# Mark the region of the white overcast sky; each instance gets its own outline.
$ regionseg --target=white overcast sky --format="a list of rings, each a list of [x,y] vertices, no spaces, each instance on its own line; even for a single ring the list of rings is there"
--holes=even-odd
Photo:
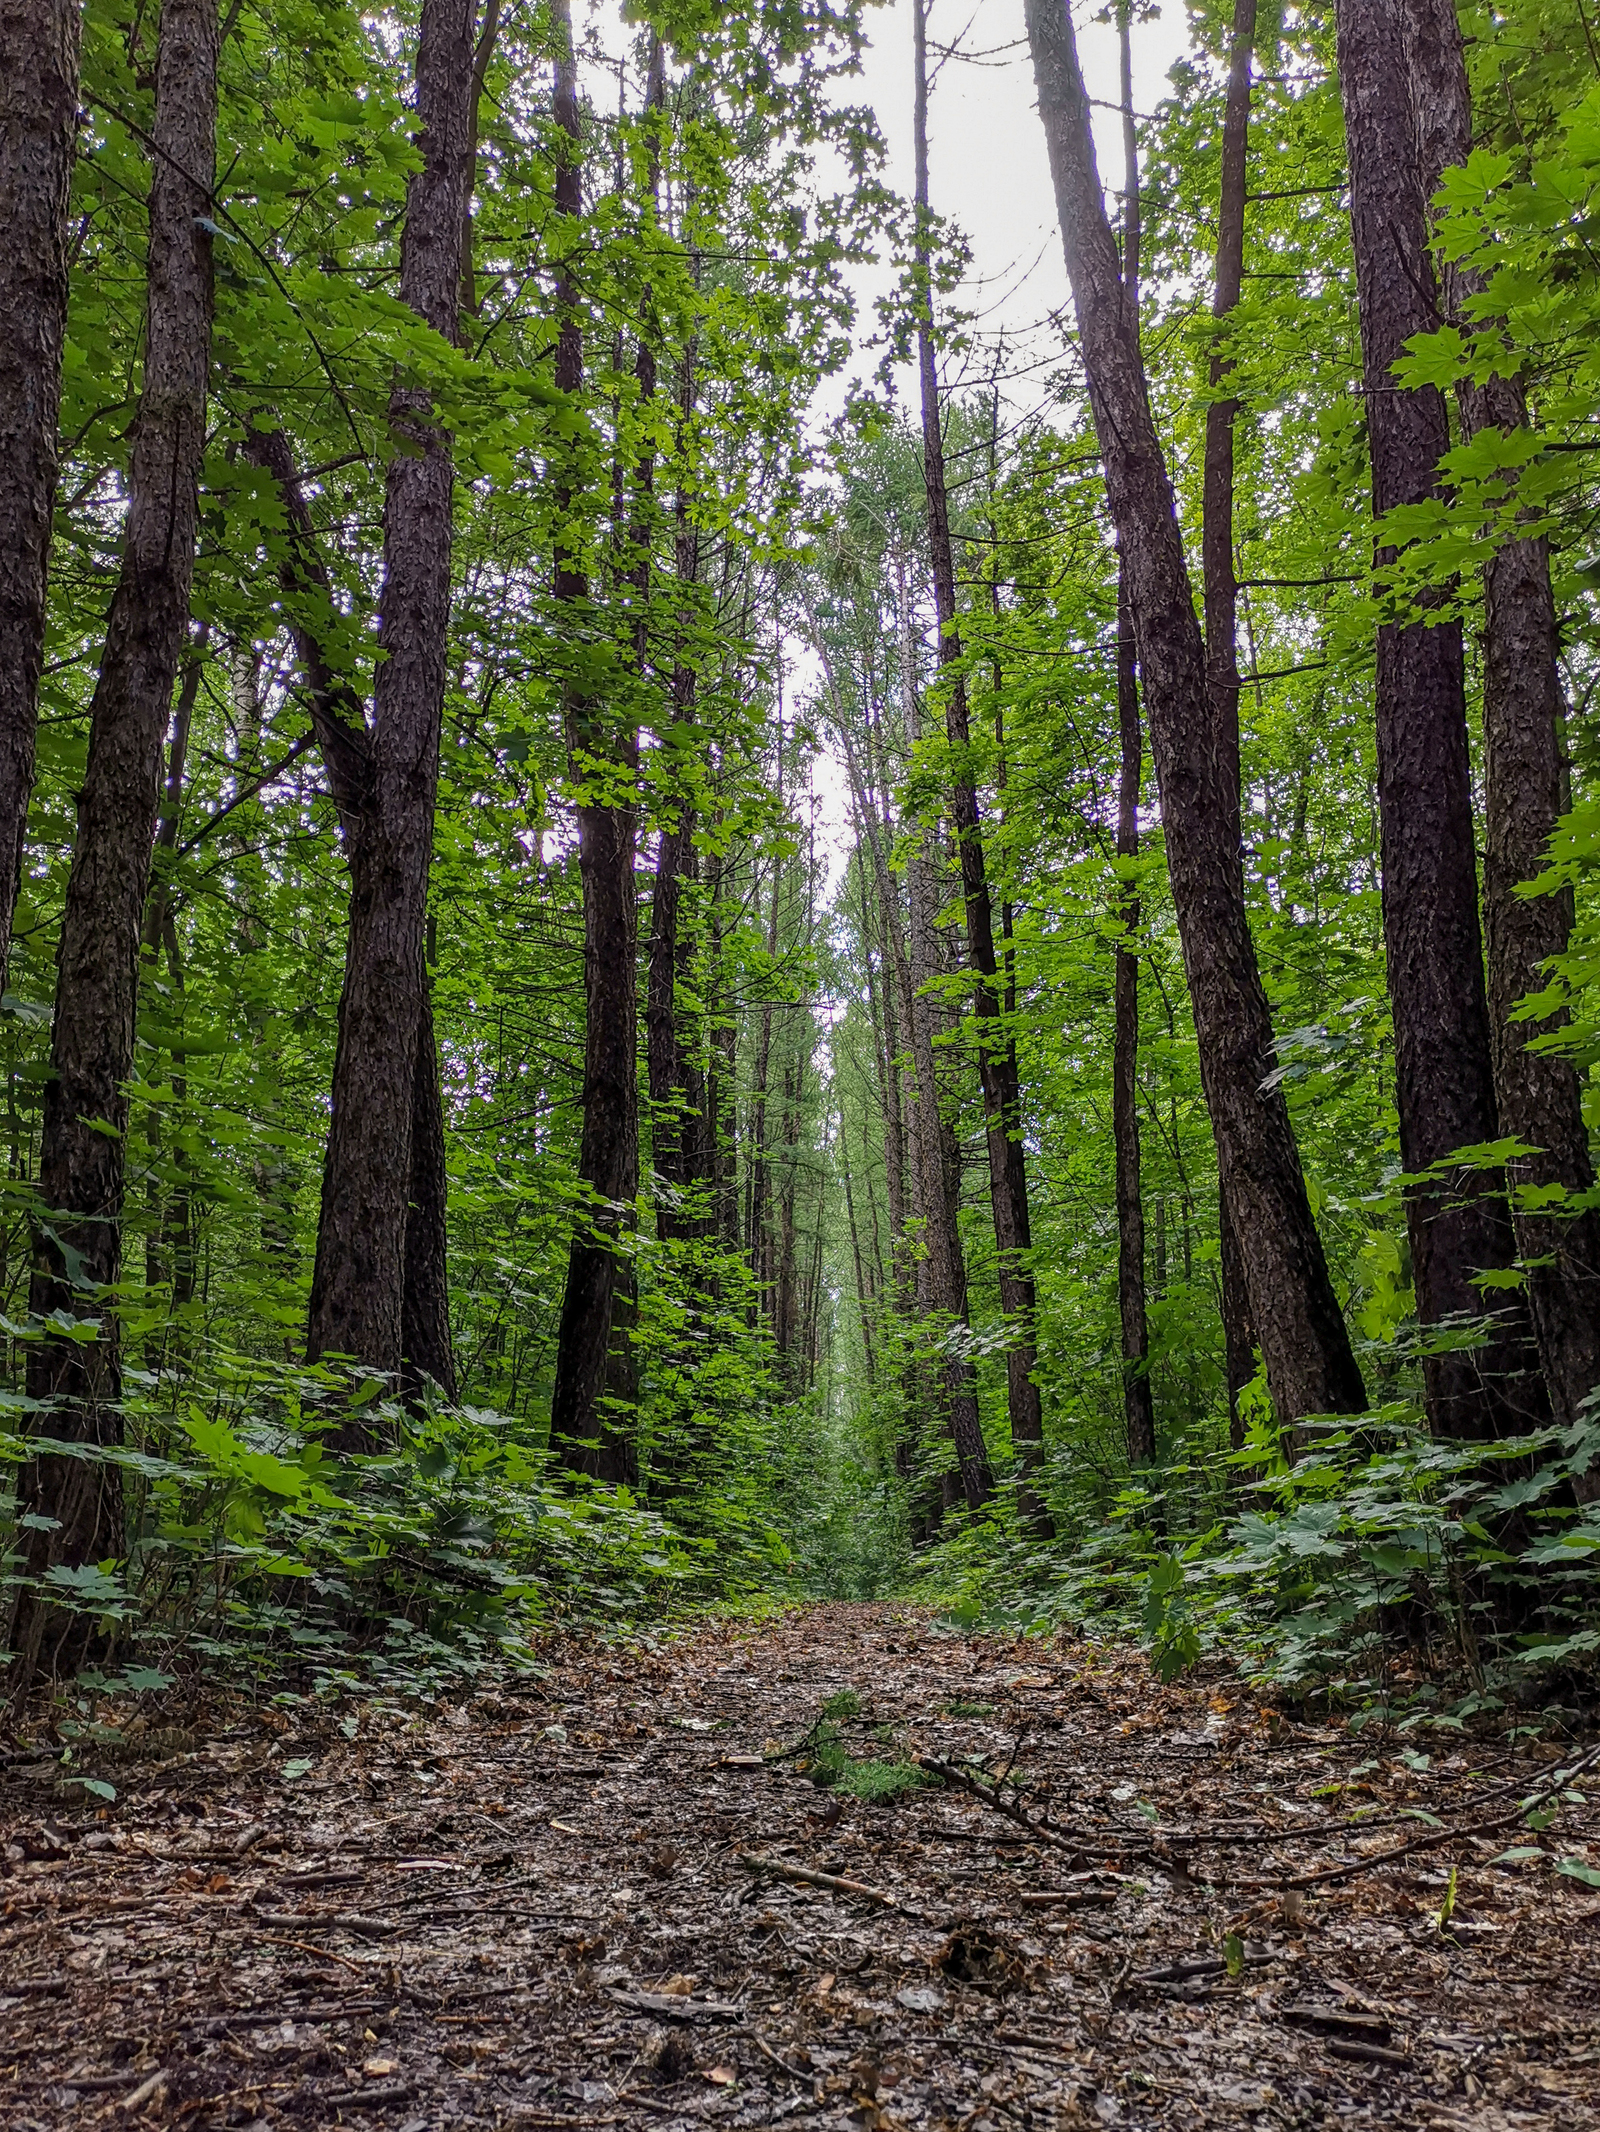
[[[1045,321],[1067,307],[1068,290],[1020,0],[935,0],[929,19],[929,47],[952,46],[975,57],[938,60],[930,101],[930,201],[936,212],[959,225],[971,248],[970,278],[956,299],[986,341],[1002,329],[1024,363],[1029,340],[1035,357],[1045,352]],[[913,0],[868,10],[871,43],[862,77],[848,92],[874,109],[889,149],[888,180],[904,196],[913,190]],[[1132,31],[1135,110],[1148,113],[1165,92],[1167,72],[1188,41],[1183,0],[1166,0],[1150,21],[1136,23]],[[1074,0],[1073,12],[1089,93],[1109,106],[1120,97],[1116,30],[1094,20],[1103,3]],[[1104,107],[1094,114],[1102,180],[1120,188],[1122,172],[1120,116]],[[886,284],[870,276],[861,286],[865,327],[870,324],[870,301]],[[1007,396],[1027,404],[1029,380],[1017,377]]]
[[[954,301],[972,317],[977,346],[968,359],[973,382],[989,377],[995,339],[1004,332],[1009,376],[1001,390],[1019,411],[1037,406],[1046,392],[1041,360],[1059,354],[1062,336],[1048,322],[1068,311],[1069,296],[1020,0],[935,0],[929,19],[930,65],[937,68],[930,97],[930,201],[937,214],[959,226],[971,250],[969,277]],[[887,183],[908,200],[913,192],[913,0],[894,0],[866,11],[870,42],[861,76],[840,85],[841,100],[871,106],[888,147]],[[1148,114],[1167,91],[1167,71],[1187,47],[1184,0],[1162,0],[1132,31],[1134,110]],[[1106,0],[1071,0],[1089,94],[1107,108],[1120,98],[1116,31],[1096,19]],[[818,838],[828,852],[830,880],[836,880],[846,841],[846,793],[842,767],[825,754],[815,767]],[[1094,120],[1102,181],[1114,191],[1122,182],[1121,120],[1117,109],[1099,108]],[[866,270],[855,282],[862,340],[875,331],[874,301],[892,286],[889,272]],[[864,349],[842,378],[830,382],[817,411],[825,419],[841,407],[850,377],[870,378],[878,358]],[[803,646],[788,646],[794,667],[785,692],[791,703],[815,686],[813,662]],[[591,0],[592,16],[603,31],[616,21],[616,0]],[[907,370],[898,381],[903,405],[915,417],[915,375]],[[970,56],[937,57],[940,45]]]

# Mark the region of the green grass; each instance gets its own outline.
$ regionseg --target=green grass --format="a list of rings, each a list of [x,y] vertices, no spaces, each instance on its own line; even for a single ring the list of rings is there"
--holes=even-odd
[[[917,1766],[903,1759],[853,1758],[846,1748],[837,1725],[823,1719],[814,1728],[809,1741],[809,1775],[819,1788],[835,1789],[874,1805],[888,1805],[921,1789],[926,1780]],[[838,1704],[846,1699],[859,1708],[859,1700],[848,1690],[844,1696],[834,1698],[827,1707],[830,1713],[850,1716],[854,1711],[837,1711]],[[879,1738],[893,1739],[892,1727],[878,1727]]]
[[[832,1720],[846,1720],[860,1716],[863,1706],[862,1699],[855,1689],[846,1688],[831,1696],[822,1706],[822,1718]]]
[[[851,1763],[837,1781],[836,1788],[847,1792],[872,1805],[889,1805],[922,1789],[926,1781],[921,1770],[909,1762],[870,1759]]]

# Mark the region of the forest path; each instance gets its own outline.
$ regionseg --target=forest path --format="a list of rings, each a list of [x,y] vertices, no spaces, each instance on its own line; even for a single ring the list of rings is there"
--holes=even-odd
[[[554,1645],[542,1682],[430,1717],[363,1708],[354,1739],[302,1712],[237,1715],[221,1735],[147,1734],[144,1759],[80,1760],[119,1790],[102,1815],[54,1762],[17,1760],[0,1778],[6,1861],[0,1945],[0,2123],[13,2132],[80,2124],[269,2127],[829,2126],[838,2128],[1319,2124],[1494,2128],[1600,2126],[1596,1903],[1591,1888],[1536,1865],[1489,1866],[1522,1832],[1517,1799],[1553,1781],[1556,1749],[1459,1748],[1423,1770],[1338,1728],[1301,1729],[1256,1706],[1221,1672],[1160,1689],[1139,1653],[965,1638],[883,1604],[809,1607],[759,1627],[724,1623],[651,1646]],[[794,1747],[846,1690],[861,1706],[838,1730],[855,1761],[906,1756],[1018,1758],[1066,1836],[1045,1841],[960,1789],[926,1787],[882,1805],[816,1787],[773,1747]],[[1558,1853],[1600,1860],[1595,1806],[1567,1806],[1546,1839]],[[1345,1877],[1285,1895],[1293,1876],[1343,1863]],[[1451,1864],[1460,1869],[1455,1916],[1438,1929]],[[777,1868],[814,1872],[852,1887],[786,1879]]]

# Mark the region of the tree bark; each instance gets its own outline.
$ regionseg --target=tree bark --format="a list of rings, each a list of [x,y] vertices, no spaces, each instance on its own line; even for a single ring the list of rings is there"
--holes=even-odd
[[[1241,857],[1230,823],[1228,781],[1214,747],[1204,646],[1192,599],[1172,490],[1147,398],[1142,361],[1123,301],[1117,248],[1105,215],[1074,35],[1062,0],[1026,0],[1026,15],[1068,269],[1112,516],[1124,554],[1163,816],[1170,879],[1196,1027],[1202,1082],[1217,1141],[1222,1186],[1232,1197],[1273,1397],[1286,1426],[1310,1414],[1360,1411],[1366,1396],[1308,1200],[1283,1092],[1263,1087],[1274,1055],[1271,1019],[1245,911]]]
[[[1527,897],[1516,891],[1542,869],[1555,823],[1564,809],[1563,711],[1557,625],[1546,540],[1537,536],[1505,541],[1485,565],[1484,726],[1485,848],[1483,886],[1491,1041],[1501,1130],[1538,1151],[1507,1165],[1510,1185],[1586,1194],[1595,1182],[1577,1072],[1568,1059],[1530,1050],[1529,1039],[1557,1032],[1565,1016],[1513,1023],[1516,1003],[1543,986],[1548,963],[1568,948],[1573,919],[1571,891]],[[1529,1266],[1528,1291],[1543,1370],[1557,1420],[1570,1427],[1600,1376],[1600,1215],[1520,1212],[1513,1208],[1518,1251]],[[1452,0],[1404,0],[1403,29],[1424,196],[1431,200],[1446,169],[1464,163],[1472,147],[1472,111],[1460,26]],[[1469,440],[1491,429],[1514,434],[1528,425],[1524,391],[1518,379],[1494,376],[1460,388],[1461,429]],[[1445,317],[1462,324],[1465,300],[1482,289],[1477,273],[1444,263]]]
[[[933,927],[937,906],[926,856],[913,852],[907,867],[910,947],[903,982],[902,1010],[910,1033],[915,1082],[912,1106],[912,1135],[917,1154],[928,1301],[947,1337],[961,1343],[957,1352],[947,1348],[940,1365],[947,1425],[956,1453],[961,1489],[969,1511],[981,1510],[993,1496],[995,1483],[981,1431],[974,1365],[963,1338],[969,1329],[966,1273],[960,1243],[956,1182],[946,1164],[933,1043],[932,1006],[923,990],[933,977]],[[908,742],[917,738],[918,694],[907,574],[902,560],[898,569],[897,595],[901,683]]]
[[[1446,1162],[1455,1150],[1494,1140],[1498,1129],[1477,895],[1462,639],[1458,622],[1382,622],[1377,633],[1376,715],[1384,928],[1395,1045],[1401,1159],[1412,1176]],[[1439,462],[1450,443],[1446,403],[1438,390],[1397,388],[1392,374],[1408,340],[1437,324],[1437,304],[1407,84],[1400,0],[1338,0],[1337,48],[1350,168],[1350,194],[1375,516],[1439,493]],[[1485,1299],[1473,1277],[1513,1267],[1516,1245],[1501,1172],[1464,1167],[1410,1189],[1406,1201],[1418,1316],[1425,1336],[1443,1334],[1458,1320],[1490,1316],[1487,1344],[1424,1355],[1424,1389],[1430,1424],[1442,1436],[1482,1440],[1517,1432],[1549,1416],[1524,1295],[1504,1290]],[[1379,568],[1396,553],[1380,546]]]
[[[58,424],[68,292],[68,210],[77,116],[81,26],[80,0],[9,0],[0,15],[0,226],[6,233],[0,257],[0,991],[5,985],[33,774],[35,733],[46,618],[46,581],[58,460]]]
[[[1044,1451],[1041,1395],[1037,1384],[1037,1295],[1031,1261],[1032,1239],[1016,1054],[1002,1015],[980,807],[973,769],[968,700],[962,666],[953,547],[950,529],[932,307],[926,25],[929,0],[914,0],[917,328],[924,476],[947,739],[951,758],[950,803],[962,881],[968,952],[974,973],[976,1045],[984,1103],[1001,1309],[1007,1330],[1008,1417],[1017,1477],[1017,1508],[1022,1527],[1034,1538],[1052,1538],[1053,1524],[1040,1492]]]
[[[1112,1104],[1118,1226],[1118,1277],[1127,1455],[1131,1468],[1152,1467],[1157,1451],[1153,1390],[1150,1379],[1140,1138],[1138,1121],[1139,967],[1136,943],[1141,921],[1141,898],[1131,882],[1120,896],[1121,934],[1115,951]],[[1143,745],[1138,696],[1137,656],[1126,561],[1118,550],[1116,680],[1120,746],[1117,857],[1130,861],[1138,858]],[[1121,0],[1118,16],[1124,158],[1124,217],[1122,261],[1124,300],[1136,340],[1140,330],[1140,273],[1142,234],[1139,167],[1132,99],[1130,12],[1128,0]]]
[[[583,688],[569,686],[565,705],[569,752],[581,794],[576,809],[584,924],[585,1056],[578,1180],[589,1197],[572,1238],[559,1329],[549,1437],[564,1465],[614,1487],[637,1479],[637,1461],[627,1397],[631,1370],[632,1270],[627,1254],[638,1182],[635,807],[585,792],[587,778],[603,785],[634,770],[636,750],[625,737],[620,751],[603,711]],[[561,216],[582,216],[580,125],[570,7],[558,0],[551,13],[557,39],[553,106],[557,133],[556,206]],[[558,470],[554,591],[581,630],[591,595],[582,541],[567,524],[578,504],[579,481],[575,460]],[[584,350],[577,290],[564,272],[555,293],[560,320],[555,383],[575,401],[583,386]],[[648,350],[641,349],[641,390],[647,382]]]
[[[403,1364],[408,1210],[413,1191],[412,1136],[419,1054],[428,1004],[424,946],[449,625],[453,504],[452,448],[424,389],[401,382],[391,394],[389,419],[398,446],[386,476],[384,568],[369,762],[370,806],[348,830],[350,917],[307,1339],[308,1356],[350,1355],[370,1369],[399,1376]],[[468,192],[473,66],[471,0],[424,0],[415,64],[421,167],[408,182],[400,266],[400,298],[443,339],[456,339]],[[346,1451],[370,1448],[369,1425],[353,1418],[337,1440]]]
[[[1118,1228],[1118,1279],[1127,1453],[1131,1468],[1153,1466],[1157,1449],[1153,1392],[1149,1375],[1149,1347],[1146,1296],[1146,1250],[1138,1114],[1139,964],[1136,949],[1122,943],[1136,938],[1141,921],[1140,896],[1132,884],[1120,896],[1121,937],[1115,952],[1112,1106]],[[1117,677],[1120,747],[1117,853],[1123,859],[1136,859],[1139,851],[1138,811],[1142,781],[1142,747],[1133,625],[1122,568],[1119,563]]]
[[[1212,399],[1207,406],[1203,465],[1202,560],[1205,639],[1218,762],[1231,807],[1230,827],[1241,846],[1239,695],[1241,686],[1237,652],[1237,593],[1233,527],[1237,398]],[[1242,288],[1247,198],[1247,155],[1257,0],[1235,0],[1222,140],[1213,318],[1224,321],[1238,304]],[[1256,1337],[1238,1234],[1226,1192],[1219,1190],[1220,1286],[1230,1437],[1235,1449],[1243,1442],[1238,1395],[1254,1376]],[[1218,349],[1210,361],[1210,384],[1215,394],[1233,368],[1233,360]]]
[[[352,870],[366,864],[376,840],[371,820],[379,800],[372,772],[372,736],[361,701],[319,633],[320,617],[333,610],[333,590],[285,431],[246,427],[244,454],[271,476],[286,523],[278,570],[287,621],[309,702],[312,725],[339,817],[346,859]],[[412,1082],[401,1296],[401,1388],[408,1398],[418,1395],[424,1376],[454,1400],[458,1387],[448,1319],[447,1184],[441,1076],[429,994],[425,984]],[[333,1440],[349,1450],[368,1448],[366,1433],[360,1429]]]
[[[90,717],[90,738],[60,940],[50,1079],[45,1090],[39,1188],[42,1205],[30,1299],[33,1315],[97,1316],[93,1341],[42,1340],[29,1355],[28,1388],[49,1434],[102,1445],[120,1441],[118,1335],[106,1293],[120,1277],[129,1078],[133,1067],[141,939],[159,802],[163,747],[189,614],[205,425],[213,301],[211,226],[217,102],[218,29],[215,0],[164,0],[160,24],[150,192],[144,375],[130,471],[123,550]],[[18,1509],[60,1521],[26,1540],[26,1570],[35,1579],[54,1566],[87,1566],[125,1552],[120,1470],[109,1464],[52,1454],[30,1462],[18,1478]],[[74,1668],[96,1643],[92,1616],[59,1612],[25,1591],[13,1626],[18,1680]]]

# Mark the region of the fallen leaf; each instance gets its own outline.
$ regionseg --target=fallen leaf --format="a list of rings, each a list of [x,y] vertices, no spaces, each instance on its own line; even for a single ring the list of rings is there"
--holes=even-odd
[[[897,2003],[909,2010],[925,2013],[934,2013],[943,2008],[947,2002],[947,1994],[934,1984],[921,1984],[904,1987],[895,1994]]]

